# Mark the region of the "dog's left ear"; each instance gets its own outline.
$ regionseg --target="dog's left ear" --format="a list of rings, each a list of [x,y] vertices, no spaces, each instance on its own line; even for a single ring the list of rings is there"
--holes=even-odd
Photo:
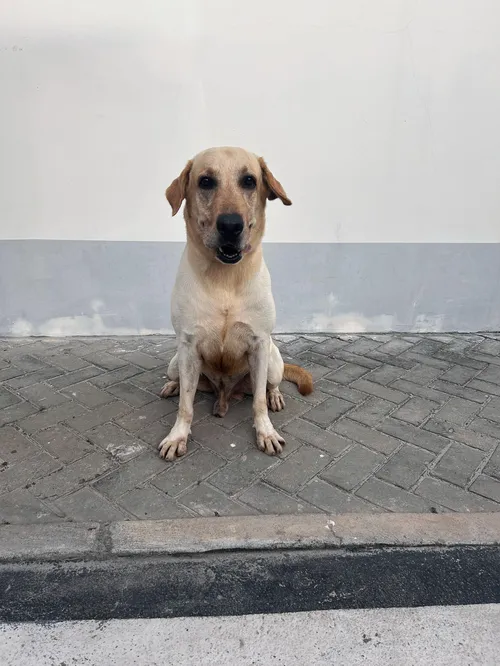
[[[165,195],[172,209],[172,216],[175,216],[179,210],[186,195],[187,186],[189,181],[189,176],[193,163],[190,159],[181,173],[170,185],[167,189]]]
[[[284,205],[292,205],[291,201],[287,196],[285,190],[278,180],[277,180],[269,169],[264,159],[260,156],[259,162],[262,172],[264,182],[268,189],[267,199],[274,200],[277,198],[281,199]]]

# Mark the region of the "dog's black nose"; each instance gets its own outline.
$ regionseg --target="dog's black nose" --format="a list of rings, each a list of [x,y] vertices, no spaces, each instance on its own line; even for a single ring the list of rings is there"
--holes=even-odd
[[[221,238],[227,241],[235,241],[241,234],[244,228],[244,223],[241,215],[234,213],[229,214],[223,214],[219,215],[216,222],[216,226]]]

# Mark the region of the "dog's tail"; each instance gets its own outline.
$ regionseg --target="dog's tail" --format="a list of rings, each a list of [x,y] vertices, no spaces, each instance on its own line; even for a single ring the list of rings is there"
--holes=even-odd
[[[289,364],[284,364],[284,378],[296,384],[299,392],[302,395],[309,395],[313,390],[313,379],[311,374],[306,370],[300,366]]]

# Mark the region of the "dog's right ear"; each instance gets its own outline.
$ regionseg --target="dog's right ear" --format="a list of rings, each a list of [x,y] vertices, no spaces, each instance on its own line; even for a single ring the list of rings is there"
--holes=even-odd
[[[189,181],[189,177],[193,162],[190,159],[181,173],[170,185],[167,189],[165,195],[172,209],[172,216],[175,216],[179,210],[186,195],[187,186]]]

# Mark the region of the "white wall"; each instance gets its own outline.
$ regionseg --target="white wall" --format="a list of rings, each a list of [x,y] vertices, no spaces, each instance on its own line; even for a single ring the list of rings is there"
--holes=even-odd
[[[183,240],[182,218],[171,220],[162,192],[190,155],[209,145],[236,144],[264,154],[296,205],[288,210],[274,203],[267,235],[268,241],[323,242],[500,242],[500,2],[496,0],[253,0],[245,3],[229,0],[1,0],[0,11],[0,238],[9,239]]]

